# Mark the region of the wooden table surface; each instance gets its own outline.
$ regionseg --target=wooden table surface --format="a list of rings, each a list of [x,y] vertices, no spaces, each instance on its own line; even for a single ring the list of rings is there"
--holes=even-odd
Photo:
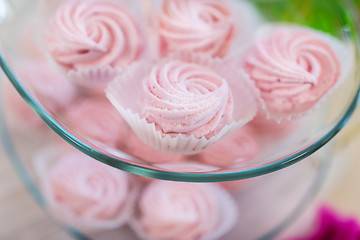
[[[50,218],[45,215],[41,209],[28,193],[17,176],[10,163],[4,154],[3,149],[0,149],[0,240],[72,240],[73,238],[65,234]],[[358,158],[360,142],[360,110],[358,110],[350,122],[337,138],[341,141],[340,152],[337,156],[335,165],[332,170],[332,176],[328,182],[321,195],[321,201],[326,201],[345,213],[360,217],[360,188],[358,187],[360,182],[360,162]]]

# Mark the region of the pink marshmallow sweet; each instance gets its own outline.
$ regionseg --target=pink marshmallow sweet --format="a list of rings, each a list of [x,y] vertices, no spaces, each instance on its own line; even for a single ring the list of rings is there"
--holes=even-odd
[[[171,154],[159,151],[146,144],[137,137],[136,134],[132,134],[127,138],[126,143],[126,148],[127,152],[138,158],[147,162],[154,163],[168,163],[177,162],[181,161],[185,159],[183,155],[177,154]]]
[[[72,84],[70,80],[62,74],[53,69],[48,65],[46,61],[40,61],[25,62],[21,66],[20,70],[18,74],[19,78],[29,87],[29,89],[38,100],[44,106],[50,110],[55,112],[60,109],[63,109],[70,105],[77,95],[76,88]]]
[[[158,18],[158,29],[160,37],[160,44],[165,55],[173,52],[188,51],[203,53],[213,57],[223,57],[227,54],[232,41],[234,37],[235,27],[235,21],[229,5],[224,0],[169,0],[163,1]]]
[[[112,147],[121,147],[127,140],[128,134],[130,133],[130,129],[127,124],[122,118],[115,108],[106,99],[98,98],[90,98],[86,99],[83,99],[69,106],[65,113],[65,119],[74,131],[82,135],[90,140],[94,140]]]
[[[78,151],[74,151],[61,154],[57,161],[53,161],[54,156],[42,156],[41,162],[37,162],[41,183],[44,187],[44,191],[49,211],[58,219],[70,225],[86,232],[91,232],[117,228],[125,224],[129,219],[133,212],[133,206],[137,192],[128,174],[119,170],[97,161]]]
[[[198,154],[198,157],[200,161],[212,166],[225,167],[233,166],[239,164],[250,161],[255,158],[260,151],[259,143],[255,135],[249,127],[245,126],[235,131],[235,132],[230,135],[224,138],[205,151]]]
[[[155,123],[156,127],[165,134],[176,134],[193,135],[197,138],[201,138],[205,136],[208,139],[213,136],[218,132],[227,124],[233,121],[232,115],[233,111],[233,101],[231,92],[225,79],[220,76],[211,69],[200,65],[178,61],[171,61],[155,66],[151,71],[150,76],[143,80],[144,97],[142,115],[146,119],[148,123]]]
[[[121,67],[130,64],[138,59],[144,48],[144,41],[138,24],[126,9],[116,1],[108,0],[70,0],[61,5],[57,10],[55,16],[50,23],[46,37],[46,42],[47,49],[54,60],[64,68],[70,70],[76,70],[85,69],[102,66]]]
[[[260,91],[265,104],[267,113],[273,118],[279,119],[285,116],[289,116],[301,114],[314,106],[339,80],[341,73],[341,69],[340,60],[336,54],[335,49],[332,44],[335,40],[328,36],[309,29],[292,26],[279,26],[281,27],[265,28],[259,31],[259,40],[251,50],[245,65],[246,70]]]
[[[70,105],[75,98],[77,94],[76,90],[67,78],[60,73],[50,68],[47,63],[42,60],[36,60],[34,61],[25,61],[19,63],[19,70],[16,74],[17,76],[31,93],[34,98],[48,111],[57,113]],[[45,125],[41,119],[27,104],[16,91],[13,86],[6,85],[4,94],[5,98],[5,102],[9,107],[10,110],[22,125],[28,125],[29,127],[33,127],[37,129]]]
[[[174,239],[181,240],[202,240],[219,239],[231,229],[235,225],[238,213],[235,202],[227,192],[215,184],[208,183],[204,184],[176,182],[162,181],[155,180],[144,189],[139,199],[138,206],[138,211],[132,225],[135,231],[142,239],[153,240],[170,240]]]
[[[2,96],[4,99],[5,111],[9,111],[9,115],[15,120],[8,123],[14,124],[15,128],[13,129],[19,129],[20,126],[24,126],[27,128],[25,132],[29,131],[29,129],[39,130],[41,129],[45,129],[46,124],[42,120],[31,108],[14,88],[9,81],[2,82],[3,86],[2,92]]]
[[[269,119],[266,117],[266,113],[262,111],[259,111],[257,115],[255,117],[250,123],[249,121],[249,126],[251,126],[259,137],[263,137],[268,136],[275,140],[278,139],[285,137],[289,135],[294,132],[295,132],[297,126],[296,126],[298,122],[296,119],[288,120],[285,119],[280,122],[278,122],[273,119]]]
[[[227,134],[250,121],[256,114],[259,95],[256,91],[254,84],[248,79],[243,71],[221,59],[214,59],[206,55],[183,52],[158,61],[144,61],[133,64],[124,70],[125,71],[106,87],[106,96],[121,114],[140,139],[154,148],[161,151],[174,154],[195,154],[208,148]]]

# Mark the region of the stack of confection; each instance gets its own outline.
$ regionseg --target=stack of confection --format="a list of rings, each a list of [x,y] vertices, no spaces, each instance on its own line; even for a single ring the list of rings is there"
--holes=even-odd
[[[247,131],[250,138],[235,137],[241,129],[255,128],[252,119],[264,119],[263,132],[269,130],[265,122],[279,124],[279,133],[283,128],[281,123],[303,116],[325,99],[328,92],[336,87],[349,74],[350,64],[342,64],[343,57],[350,57],[349,51],[342,42],[322,32],[296,25],[264,23],[249,3],[229,0],[172,0],[156,1],[74,0],[65,1],[56,8],[40,38],[41,47],[51,63],[77,88],[79,97],[96,99],[105,95],[123,118],[119,120],[118,126],[130,127],[139,140],[155,151],[184,156],[169,158],[169,162],[179,159],[187,161],[190,155],[199,154],[201,161],[214,166],[227,166],[241,161],[254,159],[261,148],[256,146],[259,136],[255,131]],[[244,145],[241,141],[249,142],[249,153],[239,153],[243,150],[238,147],[236,159],[204,159],[213,144],[221,146],[220,139],[225,144]],[[150,155],[144,156],[141,146],[136,155],[140,160],[152,163],[163,162]],[[116,144],[118,149],[135,153],[134,144]],[[68,104],[72,109],[83,105]],[[89,131],[88,137],[93,137]]]
[[[296,123],[326,100],[326,96],[347,77],[351,66],[348,61],[352,56],[344,43],[328,34],[309,28],[295,25],[265,23],[251,5],[245,1],[225,0],[163,0],[147,1],[111,0],[65,0],[54,9],[53,14],[47,14],[45,31],[38,33],[39,47],[46,57],[45,66],[35,71],[35,75],[51,70],[56,75],[29,79],[29,85],[48,109],[61,115],[61,119],[80,136],[94,144],[100,143],[130,154],[142,163],[158,166],[170,171],[203,172],[234,167],[240,169],[260,155],[265,139],[287,138]],[[175,183],[156,180],[139,181],[128,175],[89,158],[79,153],[60,149],[54,152],[37,156],[36,164],[50,212],[61,221],[85,231],[95,231],[118,228],[128,223],[142,239],[219,239],[234,226],[238,213],[230,190],[243,185],[244,181],[227,185],[213,184]],[[46,86],[53,84],[62,91],[54,92]]]

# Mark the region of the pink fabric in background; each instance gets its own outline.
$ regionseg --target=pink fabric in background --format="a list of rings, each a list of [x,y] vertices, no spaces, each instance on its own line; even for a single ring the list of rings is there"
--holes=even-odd
[[[360,240],[360,227],[359,223],[357,219],[352,217],[346,216],[337,212],[336,210],[329,206],[324,205],[320,207],[318,211],[317,216],[316,224],[310,233],[305,234],[304,236],[286,240]]]

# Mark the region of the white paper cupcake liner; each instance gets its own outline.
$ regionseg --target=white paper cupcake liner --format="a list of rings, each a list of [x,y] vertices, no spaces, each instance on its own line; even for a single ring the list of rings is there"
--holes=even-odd
[[[79,71],[71,70],[68,72],[68,76],[74,83],[74,84],[78,86],[85,91],[94,93],[103,94],[108,83],[115,79],[117,75],[121,74],[122,70],[119,68],[114,68],[110,66],[104,66],[100,67],[94,67],[82,69],[78,70]]]
[[[256,38],[257,42],[267,38],[275,31],[283,28],[290,29],[293,31],[303,30],[304,31],[310,32],[329,45],[334,52],[338,59],[341,66],[341,73],[338,79],[334,85],[322,96],[314,106],[304,112],[298,113],[289,114],[279,113],[269,110],[266,103],[261,97],[259,103],[264,112],[265,112],[268,119],[273,119],[279,123],[283,120],[290,120],[302,117],[311,113],[315,110],[319,108],[328,98],[344,81],[349,75],[354,66],[355,58],[354,54],[352,50],[353,46],[348,42],[344,42],[326,33],[317,30],[302,26],[294,24],[273,23],[275,24],[265,24],[258,28]]]
[[[208,67],[216,72],[222,77],[226,79],[232,93],[234,104],[233,121],[225,126],[214,136],[208,139],[204,137],[200,138],[196,138],[192,135],[188,136],[183,134],[165,134],[161,131],[157,129],[154,123],[148,123],[145,118],[140,117],[141,108],[140,106],[142,98],[142,81],[149,75],[151,70],[155,64],[146,62],[138,63],[131,66],[125,70],[123,74],[110,83],[106,90],[106,94],[108,98],[128,123],[139,138],[154,148],[158,150],[170,153],[183,154],[192,154],[200,152],[206,149],[226,135],[234,130],[250,121],[255,116],[257,109],[257,96],[251,83],[244,77],[242,72],[227,66],[223,65],[220,59],[215,60],[203,55],[197,55],[190,53],[181,53],[160,61],[163,62],[174,60],[180,60],[186,62],[193,63]]]
[[[71,212],[57,203],[57,202],[53,197],[53,192],[50,186],[50,179],[49,172],[53,165],[55,165],[64,153],[78,151],[70,148],[64,145],[62,147],[58,145],[50,145],[42,149],[34,156],[33,161],[34,167],[37,174],[38,180],[46,202],[45,202],[47,210],[58,220],[65,224],[76,228],[87,233],[93,233],[120,227],[127,223],[132,216],[135,202],[139,191],[138,186],[133,182],[130,183],[131,190],[127,196],[127,199],[122,211],[120,215],[110,220],[87,218],[78,218]]]

